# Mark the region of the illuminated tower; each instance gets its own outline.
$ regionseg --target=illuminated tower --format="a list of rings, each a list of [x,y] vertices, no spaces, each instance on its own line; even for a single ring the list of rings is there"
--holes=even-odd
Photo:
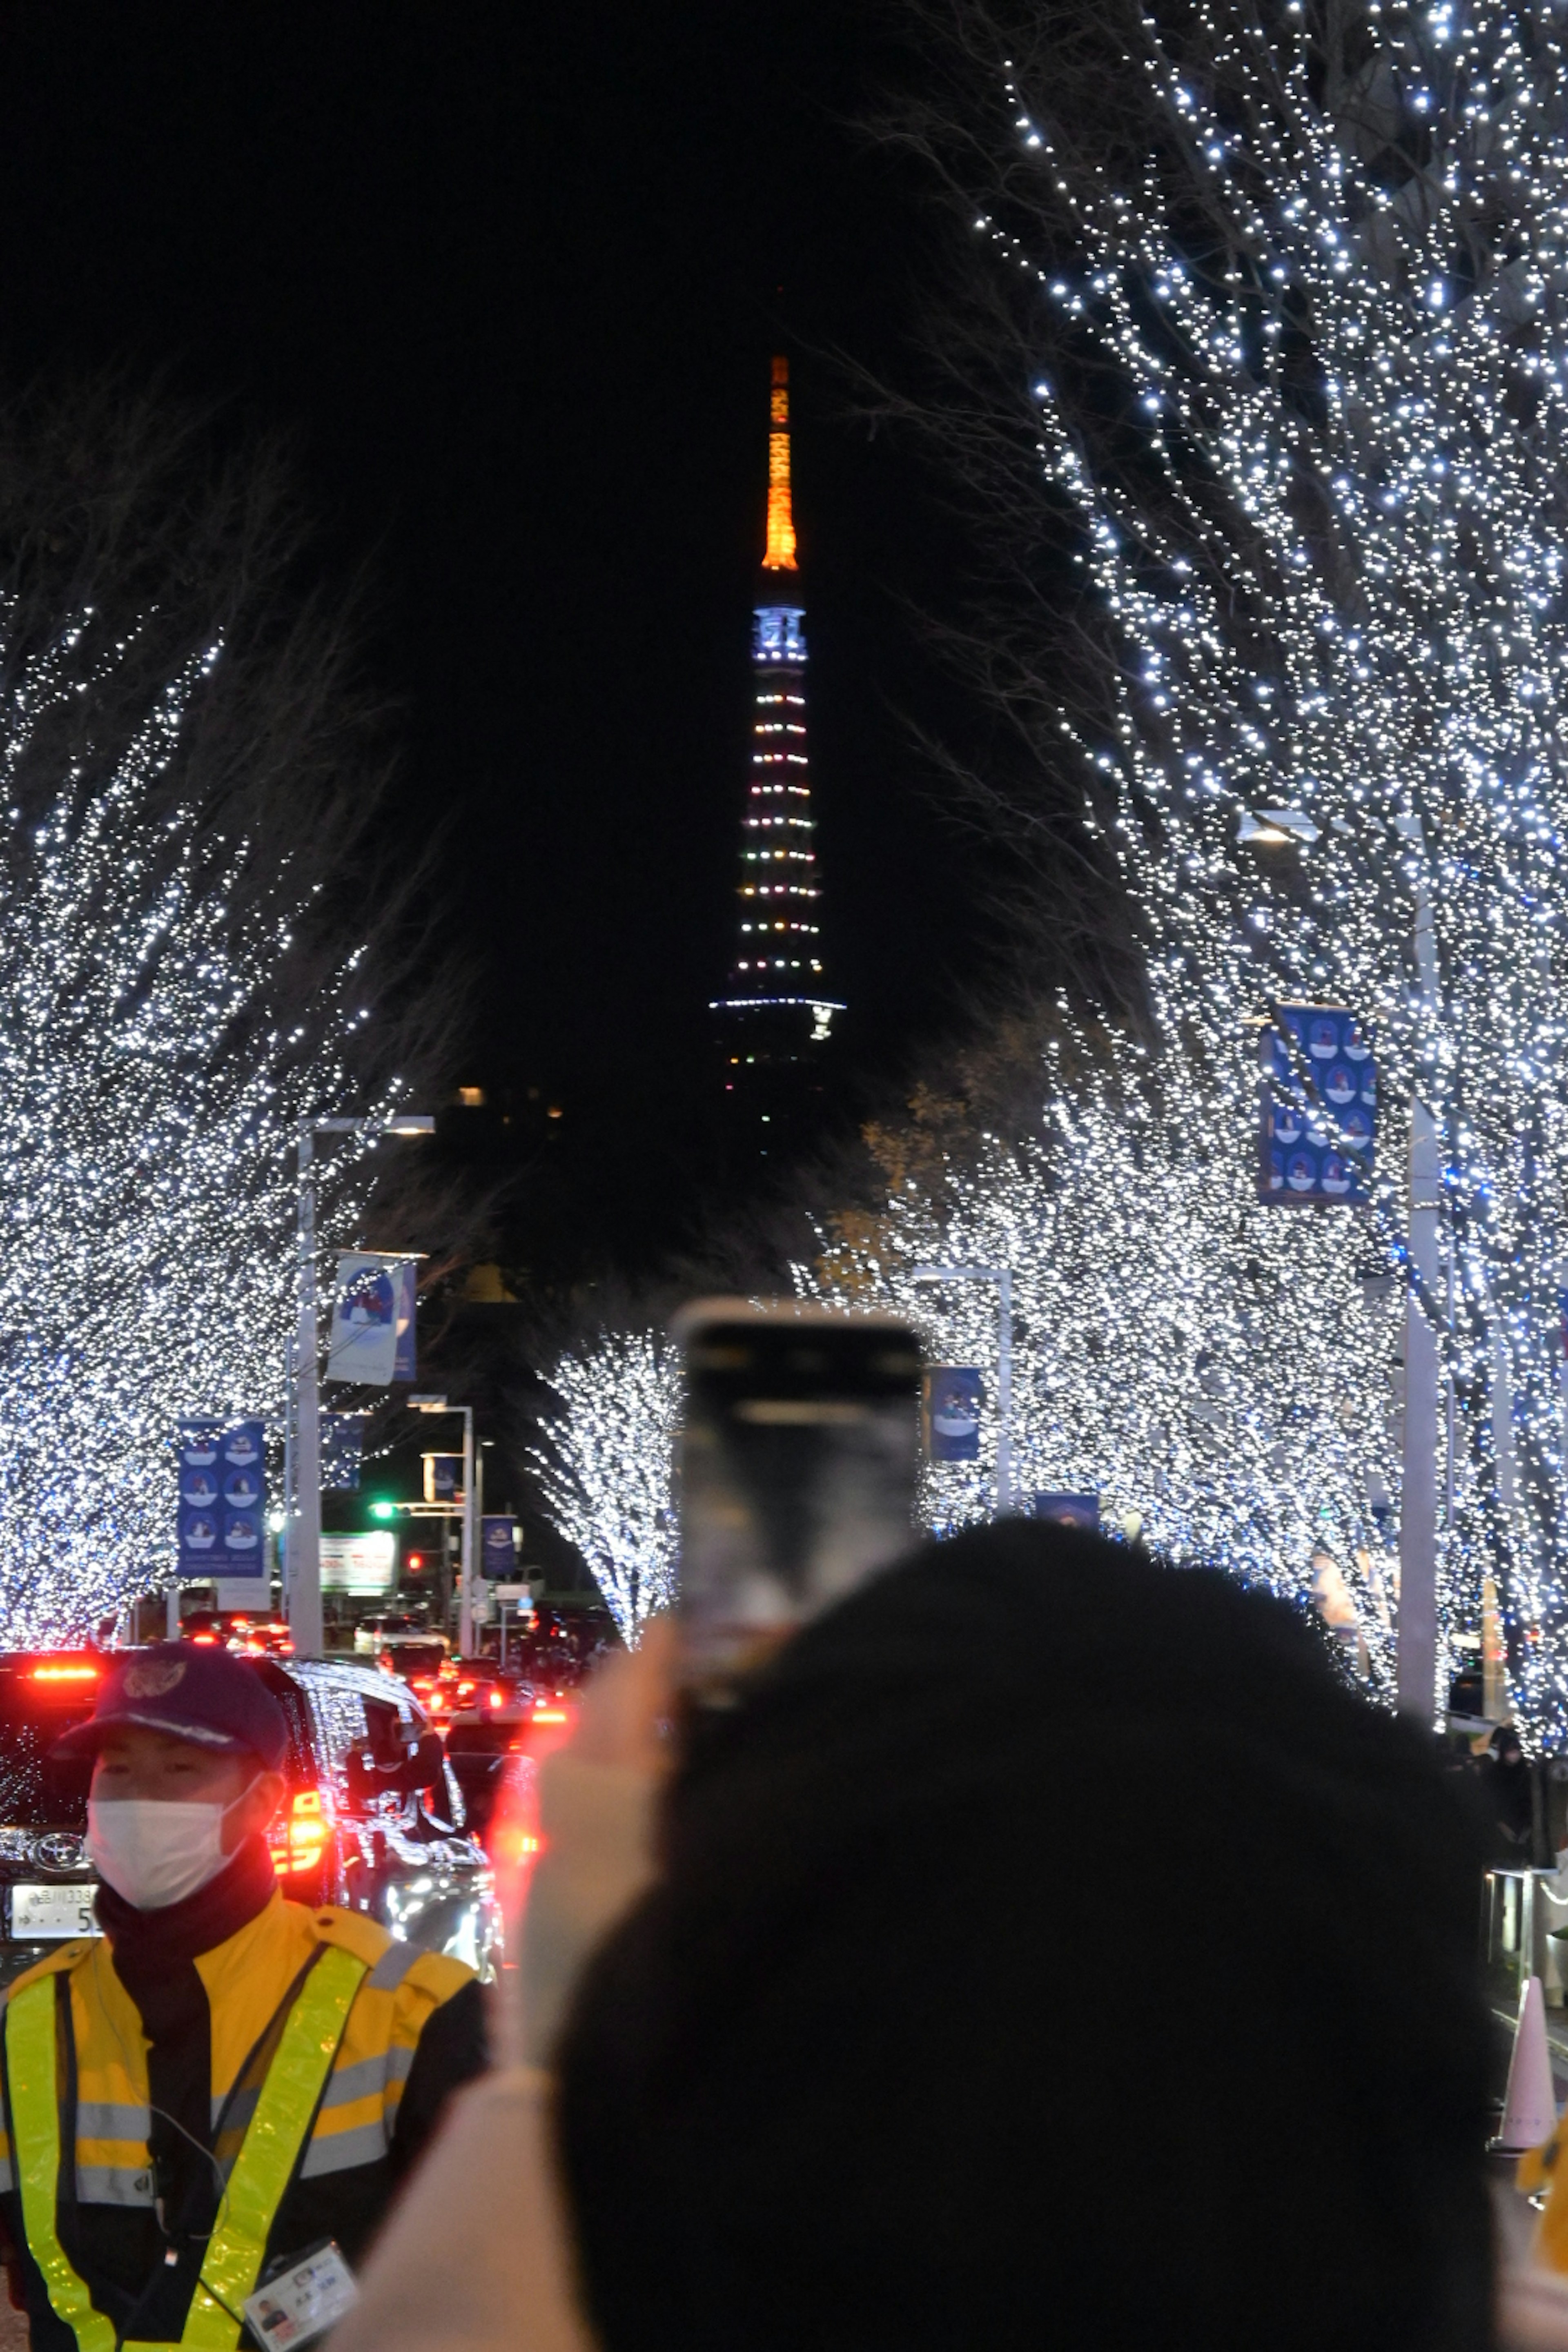
[[[725,1088],[748,1140],[764,1152],[800,1136],[814,1100],[822,1093],[822,1055],[835,1013],[845,1008],[826,995],[821,948],[821,888],[810,785],[805,700],[806,649],[791,494],[787,361],[773,360],[765,550],[752,624],[755,710],[750,780],[742,833],[738,945],[725,995],[711,1007],[721,1016]]]

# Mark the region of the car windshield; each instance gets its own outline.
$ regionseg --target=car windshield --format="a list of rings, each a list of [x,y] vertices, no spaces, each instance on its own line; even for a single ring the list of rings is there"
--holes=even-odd
[[[0,1664],[0,1825],[78,1827],[84,1822],[90,1766],[84,1761],[65,1765],[47,1762],[49,1748],[68,1727],[91,1713],[99,1681],[98,1672],[81,1669],[73,1674],[68,1663],[56,1667],[47,1661]]]

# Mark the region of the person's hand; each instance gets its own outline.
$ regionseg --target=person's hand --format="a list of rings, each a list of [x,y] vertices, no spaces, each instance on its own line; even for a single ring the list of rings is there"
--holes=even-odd
[[[585,1685],[574,1730],[561,1752],[584,1763],[614,1766],[660,1778],[667,1768],[665,1725],[672,1703],[678,1638],[673,1618],[666,1613],[648,1622],[637,1649],[617,1651],[596,1668]]]
[[[576,1979],[593,1950],[653,1876],[652,1825],[658,1787],[669,1766],[664,1727],[672,1699],[677,1638],[672,1620],[662,1618],[649,1623],[637,1650],[616,1653],[585,1684],[573,1734],[537,1769],[534,1832],[540,1849],[523,1902],[521,2005],[504,2029],[512,2052],[530,2063],[547,2063]]]

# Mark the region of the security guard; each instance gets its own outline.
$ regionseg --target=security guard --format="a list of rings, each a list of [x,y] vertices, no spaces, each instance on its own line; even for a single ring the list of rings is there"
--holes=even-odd
[[[276,2298],[296,2265],[332,2242],[352,2265],[431,2130],[447,2094],[485,2065],[479,1985],[463,1964],[398,1943],[361,1914],[287,1902],[277,1888],[266,1831],[284,1792],[285,1716],[258,1677],[224,1651],[169,1643],[129,1654],[107,1681],[92,1718],[66,1735],[54,1752],[93,1758],[87,1846],[102,1881],[96,1905],[106,1938],[70,1942],[17,1979],[5,2000],[1,2040],[5,2105],[0,2207],[37,2352],[114,2352],[122,2343],[225,2352],[254,2342],[242,2306],[265,2284]]]

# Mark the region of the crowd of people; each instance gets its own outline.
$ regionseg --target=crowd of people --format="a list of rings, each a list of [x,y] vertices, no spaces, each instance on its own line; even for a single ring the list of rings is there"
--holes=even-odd
[[[1039,2344],[1477,2352],[1568,2343],[1568,2289],[1503,2263],[1488,2155],[1496,2047],[1476,1952],[1483,1838],[1435,1742],[1348,1688],[1310,1627],[1282,1604],[1202,1570],[1172,1570],[1084,1531],[1014,1521],[923,1548],[795,1635],[725,1708],[686,1713],[668,1627],[595,1677],[574,1743],[543,1766],[520,1967],[501,1979],[493,2066],[479,2080],[479,1990],[458,1962],[417,1955],[356,1915],[295,1913],[262,1869],[279,1734],[250,1676],[241,1723],[223,1653],[133,1653],[76,1739],[95,1757],[91,1831],[106,1935],[21,1979],[5,2008],[4,2226],[37,2351],[297,2341],[300,2282],[361,2273],[335,2352],[1000,2352]]]

